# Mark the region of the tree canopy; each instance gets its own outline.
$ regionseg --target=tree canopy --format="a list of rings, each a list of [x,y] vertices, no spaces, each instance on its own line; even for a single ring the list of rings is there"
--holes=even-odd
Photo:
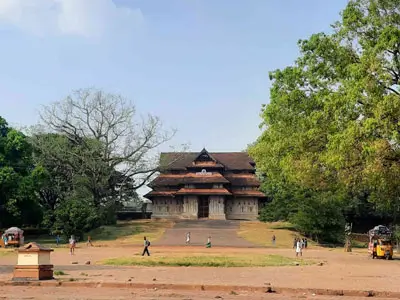
[[[8,226],[16,222],[22,224],[37,223],[41,219],[36,193],[39,187],[36,183],[35,176],[41,170],[35,168],[32,159],[32,148],[28,142],[26,136],[19,131],[8,126],[7,121],[0,116],[0,228],[3,226]]]
[[[351,0],[341,14],[341,20],[333,25],[333,33],[318,33],[305,40],[299,40],[300,55],[293,65],[270,73],[270,77],[273,82],[270,93],[270,103],[262,108],[262,126],[264,130],[257,142],[248,149],[254,158],[260,171],[264,174],[269,186],[292,186],[318,194],[334,192],[335,197],[323,197],[324,201],[340,201],[342,210],[359,205],[362,198],[373,204],[374,209],[391,215],[395,221],[399,212],[400,197],[400,187],[398,180],[400,173],[400,23],[400,0]],[[275,191],[269,187],[269,193],[274,195]]]
[[[145,184],[161,167],[157,151],[158,147],[173,137],[175,131],[165,131],[160,120],[156,117],[150,115],[143,117],[137,116],[134,105],[119,95],[110,94],[94,89],[82,89],[62,100],[43,107],[39,124],[32,127],[26,135],[8,126],[4,119],[0,119],[0,219],[4,225],[39,225],[59,234],[80,236],[85,232],[98,226],[115,222],[116,212],[124,203],[138,198],[136,190]],[[38,214],[32,214],[34,208]]]

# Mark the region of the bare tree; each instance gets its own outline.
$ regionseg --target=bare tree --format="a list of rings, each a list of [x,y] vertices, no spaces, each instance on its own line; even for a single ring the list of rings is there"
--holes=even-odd
[[[93,181],[90,186],[94,187],[96,182],[103,178],[105,170],[99,165],[106,165],[109,172],[116,169],[125,179],[135,178],[134,190],[146,184],[155,173],[161,169],[157,148],[171,139],[175,135],[175,130],[167,131],[163,129],[162,124],[159,118],[151,115],[144,117],[137,117],[135,106],[120,95],[111,94],[95,89],[82,89],[75,92],[62,101],[53,103],[44,107],[40,115],[42,131],[57,133],[67,137],[70,142],[87,146],[86,152],[71,151],[69,147],[59,147],[57,151],[68,152],[69,157],[72,157],[76,168],[77,164],[84,170],[89,181]],[[46,149],[47,145],[38,146]]]

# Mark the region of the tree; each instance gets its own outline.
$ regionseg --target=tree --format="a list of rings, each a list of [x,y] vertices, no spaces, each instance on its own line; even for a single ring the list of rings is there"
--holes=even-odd
[[[39,187],[34,174],[39,171],[32,164],[31,148],[25,136],[19,131],[8,126],[6,120],[0,117],[0,227],[12,225],[17,226],[23,224],[36,224],[40,221],[41,215],[36,196],[36,192]]]
[[[294,224],[297,230],[304,234],[313,238],[314,240],[319,241],[334,242],[343,241],[344,236],[343,234],[345,223],[342,209],[338,200],[333,195],[325,194],[318,194],[304,199],[304,201],[300,204],[296,213],[291,216],[289,220]]]
[[[47,172],[45,177],[47,184],[40,191],[43,206],[48,209],[45,220],[47,225],[54,223],[57,227],[64,223],[70,224],[66,232],[80,228],[115,222],[115,211],[119,209],[123,203],[137,196],[136,189],[144,185],[162,166],[158,159],[156,151],[158,147],[172,138],[175,132],[164,131],[159,119],[150,115],[146,118],[136,118],[135,107],[119,95],[109,94],[93,89],[86,89],[77,91],[63,100],[44,107],[41,113],[41,120],[38,126],[33,127],[30,140],[35,150],[35,160],[37,164],[43,166]],[[83,215],[92,220],[86,224],[66,219],[73,218],[69,210],[77,207],[86,203],[88,209],[82,211]]]
[[[264,105],[262,113],[264,130],[261,136],[249,150],[256,162],[258,167],[270,180],[300,186],[318,193],[335,192],[344,200],[341,204],[343,210],[358,203],[357,195],[368,195],[368,201],[374,204],[377,210],[390,214],[395,221],[399,212],[400,144],[400,16],[398,0],[351,0],[341,14],[341,21],[336,23],[332,34],[319,33],[313,35],[307,40],[299,40],[300,56],[293,66],[271,72],[270,77],[273,81],[269,105]]]
[[[76,164],[71,167],[91,179],[87,182],[88,188],[92,191],[95,202],[98,206],[107,194],[102,188],[105,179],[109,179],[113,170],[117,169],[126,179],[135,178],[135,189],[144,185],[159,169],[158,160],[155,151],[158,147],[171,139],[175,133],[162,130],[162,124],[159,118],[150,115],[146,118],[135,119],[136,113],[135,106],[119,95],[109,94],[99,90],[91,89],[84,89],[75,92],[62,101],[54,103],[44,108],[41,114],[41,132],[53,132],[66,136],[69,141],[81,145],[80,151],[72,151],[64,147],[58,147],[56,159],[67,158]],[[48,149],[39,142],[36,146],[50,156],[54,154],[55,149]]]

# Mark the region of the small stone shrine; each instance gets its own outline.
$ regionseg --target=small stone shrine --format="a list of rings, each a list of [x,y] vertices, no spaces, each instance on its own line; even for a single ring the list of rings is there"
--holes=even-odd
[[[32,242],[18,249],[18,259],[17,264],[14,269],[13,279],[14,281],[37,280],[45,280],[54,279],[53,274],[53,266],[50,259],[50,254],[54,249],[45,248],[36,243]]]

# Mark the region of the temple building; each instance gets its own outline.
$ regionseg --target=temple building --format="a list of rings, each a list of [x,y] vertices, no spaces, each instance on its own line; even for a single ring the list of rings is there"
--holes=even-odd
[[[265,195],[259,191],[260,183],[255,174],[255,163],[246,152],[210,153],[204,149],[199,153],[194,152],[176,153],[162,153],[160,159],[163,165],[167,166],[164,171],[148,185],[153,190],[144,196],[153,202],[152,218],[201,219],[199,218],[218,219],[257,220],[260,204],[265,199]]]

